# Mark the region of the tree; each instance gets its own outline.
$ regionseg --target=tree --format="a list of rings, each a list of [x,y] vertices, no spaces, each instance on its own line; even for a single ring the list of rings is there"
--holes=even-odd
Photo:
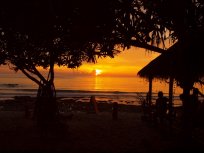
[[[180,48],[183,52],[183,57],[186,64],[188,64],[182,67],[186,70],[181,76],[176,78],[177,81],[184,90],[186,94],[190,94],[190,89],[192,89],[193,84],[198,81],[203,77],[204,73],[199,67],[204,67],[202,60],[204,52],[203,53],[202,39],[204,32],[204,13],[204,0],[182,0],[178,1],[174,0],[132,0],[124,1],[126,0],[121,0],[122,9],[118,9],[116,16],[116,30],[117,36],[116,38],[121,40],[127,46],[133,46],[142,47],[153,51],[157,51],[161,53],[166,51],[166,46],[165,42],[168,41],[172,42],[172,44],[177,43],[179,44]]]
[[[161,53],[165,52],[164,39],[165,41],[164,36],[160,37],[161,32],[167,31],[164,26],[160,25],[157,24],[156,20],[152,18],[152,12],[148,11],[145,7],[145,3],[146,4],[143,0],[120,0],[118,5],[116,9],[115,20],[116,20],[116,24],[114,28],[115,36],[116,43],[122,43],[125,47],[129,48],[130,46],[134,46],[144,48],[153,51]],[[163,46],[159,47],[157,46],[161,43],[159,42],[163,42]],[[158,27],[161,26],[160,28]]]
[[[97,2],[93,0],[89,0],[86,6],[84,1],[77,0],[73,1],[60,0],[44,1],[31,1],[21,0],[17,2],[13,1],[6,1],[1,3],[0,10],[0,45],[1,49],[0,51],[1,59],[0,64],[8,64],[14,71],[20,71],[37,84],[39,85],[38,94],[38,98],[36,106],[41,124],[49,119],[54,120],[57,112],[56,99],[56,93],[54,85],[54,65],[62,66],[66,66],[69,68],[75,68],[80,66],[83,61],[95,62],[97,56],[108,56],[113,57],[118,51],[114,49],[115,45],[110,38],[113,21],[112,14],[110,7],[108,7],[113,5],[107,0]],[[49,70],[47,76],[43,76],[37,68],[39,66]]]

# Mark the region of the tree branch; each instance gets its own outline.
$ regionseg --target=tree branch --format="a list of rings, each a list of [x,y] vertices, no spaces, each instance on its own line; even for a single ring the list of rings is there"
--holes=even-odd
[[[35,78],[33,77],[23,69],[20,69],[22,72],[24,74],[30,79],[36,83],[40,86],[41,85],[40,81],[39,81]]]
[[[164,49],[161,49],[161,48],[150,45],[146,43],[142,43],[136,40],[131,40],[126,43],[128,43],[132,46],[143,48],[145,49],[159,53],[163,53],[167,50]],[[120,44],[121,43],[125,42],[126,41],[122,39],[118,39],[117,41],[116,39],[116,43]]]
[[[163,49],[162,49],[158,47],[157,47],[147,44],[138,42],[134,40],[133,40],[130,42],[132,46],[138,47],[153,51],[159,53],[163,53],[167,50]]]
[[[40,74],[40,72],[35,68],[37,67],[33,66],[33,69],[35,73],[43,82],[47,82],[45,78],[44,78],[42,74]]]

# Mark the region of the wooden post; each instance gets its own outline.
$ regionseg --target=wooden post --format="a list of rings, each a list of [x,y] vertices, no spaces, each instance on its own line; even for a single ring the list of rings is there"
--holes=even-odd
[[[170,79],[169,82],[169,115],[171,116],[173,113],[173,86],[174,78],[172,77],[168,78]]]
[[[152,81],[153,79],[150,75],[149,80],[149,104],[151,107],[152,103]]]
[[[170,77],[169,86],[169,104],[172,105],[173,101],[173,86],[174,78],[172,77]]]

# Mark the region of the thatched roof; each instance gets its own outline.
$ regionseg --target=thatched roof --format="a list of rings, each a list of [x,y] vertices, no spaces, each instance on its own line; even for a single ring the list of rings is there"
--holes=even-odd
[[[165,52],[152,61],[137,73],[141,77],[149,78],[149,77],[162,79],[166,79],[170,77],[174,77],[177,81],[181,81],[182,79],[189,78],[189,77],[194,81],[196,81],[204,76],[204,63],[203,59],[204,51],[198,50],[193,50],[189,51],[184,50],[178,42],[172,46]],[[188,45],[186,45],[186,48],[190,49]]]

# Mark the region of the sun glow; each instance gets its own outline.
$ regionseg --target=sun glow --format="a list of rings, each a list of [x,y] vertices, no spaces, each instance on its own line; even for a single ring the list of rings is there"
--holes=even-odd
[[[95,72],[96,77],[97,76],[101,74],[102,74],[102,70],[96,69]]]

